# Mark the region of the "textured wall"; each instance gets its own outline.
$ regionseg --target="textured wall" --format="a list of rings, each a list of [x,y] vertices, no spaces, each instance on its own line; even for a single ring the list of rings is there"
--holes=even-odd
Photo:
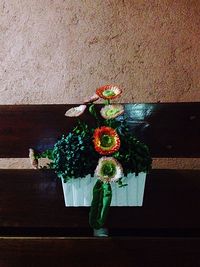
[[[108,83],[115,83],[125,88],[125,92],[122,101],[127,102],[184,101],[200,101],[200,5],[200,0],[81,0],[0,0],[0,104],[51,103],[74,103],[81,102],[84,97],[91,94],[95,88]]]

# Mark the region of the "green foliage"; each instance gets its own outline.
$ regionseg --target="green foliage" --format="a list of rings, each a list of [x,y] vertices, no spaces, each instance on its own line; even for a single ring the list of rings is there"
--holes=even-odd
[[[125,132],[124,135],[120,135],[121,145],[119,151],[113,154],[113,157],[117,159],[122,164],[125,177],[128,173],[132,172],[136,173],[137,176],[139,172],[147,172],[151,169],[151,165],[152,161],[148,147],[131,134],[129,132]]]
[[[104,125],[111,127],[116,129],[120,137],[121,145],[119,151],[115,152],[112,156],[115,158],[122,164],[123,170],[125,176],[129,173],[136,173],[137,176],[139,172],[148,172],[151,168],[152,160],[148,146],[141,142],[131,133],[125,120],[111,119],[104,121]],[[120,187],[122,186],[120,181],[119,183]]]
[[[49,149],[40,154],[38,153],[39,154],[35,154],[35,158],[38,159],[43,158],[47,158],[51,160],[52,160],[52,154],[53,150],[51,149]]]
[[[47,150],[41,154],[36,155],[36,158],[48,157],[51,161],[47,168],[54,169],[58,176],[66,182],[66,181],[72,178],[84,177],[89,174],[93,175],[99,159],[102,156],[95,151],[93,143],[93,135],[94,129],[88,126],[86,123],[79,121],[77,126],[68,135],[64,136],[64,134],[60,140],[59,139],[52,149]],[[140,172],[148,172],[151,168],[152,161],[148,147],[137,139],[129,130],[124,120],[113,119],[105,120],[98,117],[94,103],[89,108],[89,112],[93,115],[96,120],[98,125],[104,125],[116,129],[120,137],[121,145],[119,150],[110,156],[114,157],[116,159],[122,164],[124,175],[125,176],[129,173],[136,173],[136,175]],[[118,182],[119,188],[127,185],[122,182],[122,178]]]
[[[94,117],[96,120],[99,125],[99,123],[100,119],[97,112],[95,108],[95,104],[91,103],[93,104],[90,104],[89,108],[89,112],[90,112],[93,117],[94,115]]]
[[[70,179],[73,178],[83,177],[89,174],[93,174],[95,169],[98,162],[98,155],[93,148],[91,136],[91,131],[88,126],[84,123],[79,122],[72,132],[71,132],[66,136],[63,135],[61,139],[57,141],[50,153],[49,150],[41,154],[40,157],[47,157],[53,161],[49,164],[49,168],[54,169],[60,179],[61,177],[65,182]]]
[[[127,183],[123,183],[122,178],[121,178],[117,181],[119,188],[124,187],[128,185]]]

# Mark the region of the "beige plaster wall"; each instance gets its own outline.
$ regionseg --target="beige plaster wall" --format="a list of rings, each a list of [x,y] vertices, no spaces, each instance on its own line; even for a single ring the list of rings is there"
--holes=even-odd
[[[114,83],[123,87],[125,91],[120,102],[195,101],[200,101],[200,0],[194,0],[45,0],[0,0],[0,104],[76,103],[80,103],[86,96],[93,94],[95,88],[105,84]],[[154,161],[155,166],[179,167],[188,168],[188,163],[191,168],[200,168],[200,160],[183,161],[179,159],[171,161]],[[26,168],[30,163],[26,160],[0,160],[0,167],[7,168]]]
[[[74,103],[81,102],[83,98],[93,93],[95,88],[105,84],[114,83],[122,86],[125,90],[123,97],[120,101],[125,102],[187,101],[200,101],[200,0],[75,0],[0,0],[0,104],[55,103]]]

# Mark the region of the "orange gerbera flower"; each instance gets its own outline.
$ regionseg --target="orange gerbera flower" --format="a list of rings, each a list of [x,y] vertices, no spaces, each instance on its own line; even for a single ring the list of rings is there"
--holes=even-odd
[[[96,94],[100,97],[107,100],[116,98],[121,95],[122,91],[120,88],[114,85],[106,85],[101,87],[97,89],[96,90]]]
[[[95,149],[99,154],[104,155],[108,155],[113,153],[119,150],[120,144],[120,139],[117,133],[114,129],[110,127],[102,126],[102,127],[95,129],[93,137],[94,138],[93,140]]]

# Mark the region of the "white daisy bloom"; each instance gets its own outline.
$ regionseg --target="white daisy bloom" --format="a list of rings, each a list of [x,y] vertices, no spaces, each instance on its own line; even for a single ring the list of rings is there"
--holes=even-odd
[[[97,166],[95,171],[95,175],[102,181],[105,182],[115,182],[122,178],[123,174],[123,169],[121,165],[115,158],[111,157],[104,157],[100,158]]]
[[[84,100],[84,104],[91,103],[92,103],[98,100],[99,98],[100,97],[96,94],[92,95],[91,97],[87,98]]]
[[[102,117],[106,119],[112,119],[118,117],[118,116],[123,114],[124,113],[124,109],[123,105],[119,104],[113,104],[111,105],[105,105],[100,111]]]
[[[67,111],[66,110],[65,116],[70,117],[77,117],[83,114],[87,106],[85,105],[79,105],[78,107],[74,107],[70,109]]]

